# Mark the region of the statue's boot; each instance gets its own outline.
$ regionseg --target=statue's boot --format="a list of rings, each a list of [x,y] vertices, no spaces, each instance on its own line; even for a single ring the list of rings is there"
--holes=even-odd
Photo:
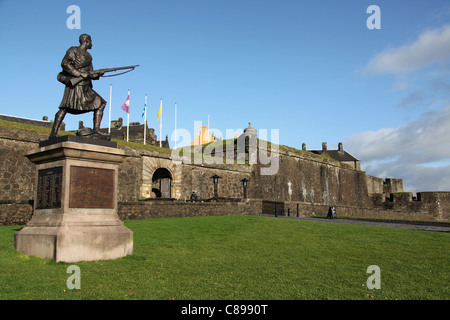
[[[66,114],[66,111],[63,109],[61,109],[56,113],[55,118],[53,125],[52,130],[49,136],[49,139],[54,138],[59,136],[57,134],[61,124]]]
[[[93,138],[102,139],[110,139],[110,136],[101,132],[100,131],[100,127],[103,114],[103,109],[99,109],[94,111],[94,117],[93,121],[94,126],[93,131],[94,131],[92,135]]]

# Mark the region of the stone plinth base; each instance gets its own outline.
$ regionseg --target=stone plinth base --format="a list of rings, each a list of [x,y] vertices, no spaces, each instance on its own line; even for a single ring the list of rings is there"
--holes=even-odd
[[[123,226],[74,226],[52,227],[32,227],[28,226],[16,233],[15,238],[15,246],[18,251],[28,255],[38,256],[44,259],[53,259],[57,262],[61,261],[67,262],[91,261],[116,259],[127,255],[131,255],[133,251],[133,234],[130,230]]]
[[[116,259],[131,254],[133,250],[133,233],[125,227],[118,217],[117,212],[118,165],[125,159],[125,153],[121,150],[111,147],[81,143],[74,141],[66,141],[42,146],[38,149],[30,151],[27,156],[36,166],[36,189],[34,205],[34,215],[24,228],[15,234],[15,249],[23,253],[57,261],[70,262]]]

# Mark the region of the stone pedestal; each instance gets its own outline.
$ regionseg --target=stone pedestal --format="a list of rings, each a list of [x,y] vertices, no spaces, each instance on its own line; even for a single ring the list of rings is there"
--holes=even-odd
[[[24,228],[15,234],[15,249],[23,253],[57,261],[71,262],[115,259],[131,254],[133,250],[133,233],[125,227],[117,216],[118,166],[125,159],[125,151],[107,145],[112,142],[104,142],[99,145],[78,142],[76,138],[56,140],[54,144],[41,143],[39,148],[31,151],[26,155],[36,166],[36,188],[34,204],[34,215]],[[88,140],[79,139],[79,141],[87,142]]]

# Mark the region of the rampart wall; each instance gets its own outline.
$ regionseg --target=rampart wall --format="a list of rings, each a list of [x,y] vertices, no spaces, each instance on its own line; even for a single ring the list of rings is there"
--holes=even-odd
[[[129,155],[119,168],[119,215],[121,219],[138,219],[158,217],[175,217],[232,214],[263,214],[263,208],[270,208],[271,204],[279,203],[280,214],[296,214],[300,216],[325,215],[331,205],[337,208],[338,216],[355,216],[408,219],[450,221],[450,192],[419,192],[415,201],[410,193],[385,193],[386,180],[366,175],[363,171],[353,169],[330,158],[313,155],[308,152],[295,152],[287,148],[279,150],[279,171],[273,175],[262,175],[261,170],[264,166],[260,164],[190,164],[170,160],[170,152],[165,152],[120,146]],[[0,224],[24,224],[30,219],[33,212],[35,173],[34,165],[24,156],[28,151],[37,147],[40,140],[45,140],[49,134],[0,126]],[[172,177],[171,186],[171,199],[154,199],[151,194],[152,176],[157,168],[166,168]],[[213,183],[211,176],[216,174],[220,176],[218,187],[218,201],[210,200],[213,196]],[[248,179],[247,200],[243,200],[244,194],[242,182],[244,178]],[[193,190],[200,196],[199,200],[194,202],[188,201]],[[400,182],[393,180],[389,184],[395,190]]]
[[[327,205],[343,204],[346,205],[363,206],[367,203],[368,197],[367,189],[365,181],[365,173],[361,171],[353,169],[334,160],[329,158],[313,155],[308,152],[294,152],[279,149],[279,170],[277,174],[273,175],[261,175],[261,164],[255,165],[252,174],[254,185],[258,187],[253,189],[250,193],[252,198],[260,198],[264,200],[279,201],[293,201],[311,203],[321,203]]]

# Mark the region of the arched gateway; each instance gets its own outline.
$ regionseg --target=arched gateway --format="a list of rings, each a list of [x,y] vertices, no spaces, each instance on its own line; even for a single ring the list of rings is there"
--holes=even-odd
[[[175,162],[170,159],[158,158],[147,156],[142,156],[142,182],[140,190],[140,198],[143,199],[157,198],[164,199],[170,198],[175,199],[180,199],[182,186],[181,179],[181,165]]]
[[[154,194],[156,198],[171,198],[172,177],[170,171],[164,168],[158,168],[154,173],[152,177],[152,191]]]

